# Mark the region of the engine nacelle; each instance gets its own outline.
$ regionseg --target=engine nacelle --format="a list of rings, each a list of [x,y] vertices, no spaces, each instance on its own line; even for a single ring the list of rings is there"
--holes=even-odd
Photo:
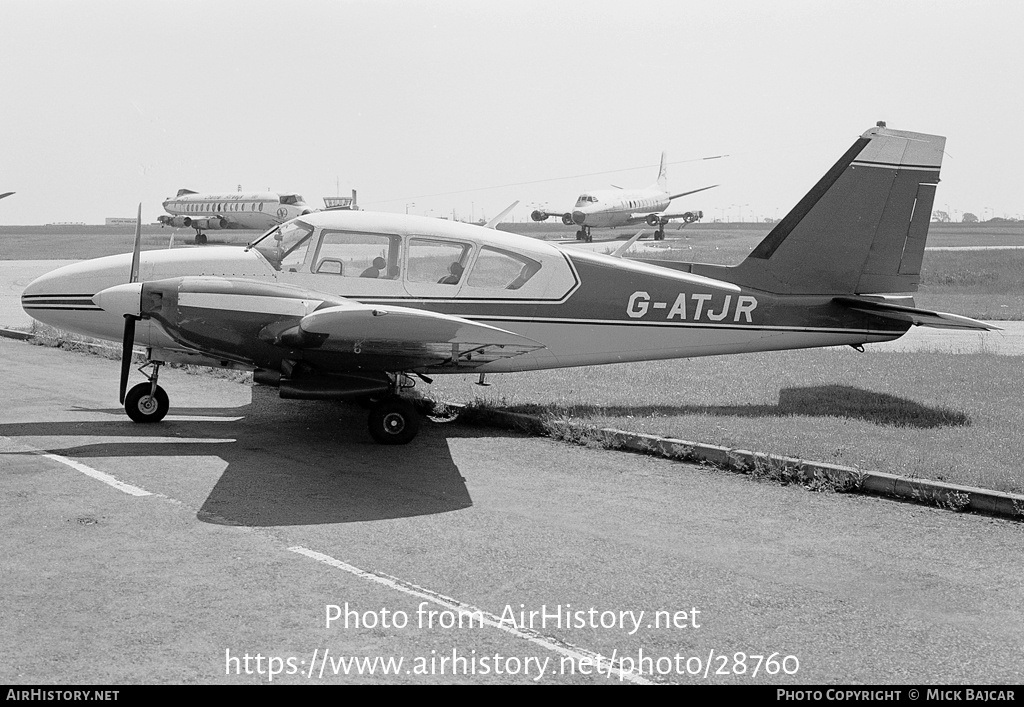
[[[191,219],[186,216],[186,225],[199,230],[218,230],[226,227],[227,223],[226,219],[219,217],[196,219]]]
[[[695,222],[699,220],[703,217],[703,211],[693,211],[691,212],[686,212],[683,217],[685,223],[691,223]]]
[[[539,210],[534,210],[531,214],[531,219],[534,221],[546,221],[550,215],[546,213]]]
[[[665,224],[666,220],[661,218],[656,214],[649,214],[645,217],[645,221],[648,226],[655,227]]]
[[[169,216],[163,215],[158,217],[158,221],[163,225],[177,228],[188,227],[190,220],[187,216]]]
[[[572,213],[566,213],[561,216],[561,220],[564,225],[570,225],[568,226],[575,225]]]

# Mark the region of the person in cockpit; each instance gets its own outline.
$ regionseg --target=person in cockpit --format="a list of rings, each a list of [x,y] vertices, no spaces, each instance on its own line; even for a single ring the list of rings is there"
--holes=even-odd
[[[386,266],[386,262],[384,258],[378,256],[372,261],[372,265],[363,271],[360,276],[364,278],[378,278]]]
[[[464,266],[460,263],[456,261],[451,263],[449,267],[449,272],[450,274],[442,278],[437,282],[440,284],[457,284],[459,281],[464,271]]]

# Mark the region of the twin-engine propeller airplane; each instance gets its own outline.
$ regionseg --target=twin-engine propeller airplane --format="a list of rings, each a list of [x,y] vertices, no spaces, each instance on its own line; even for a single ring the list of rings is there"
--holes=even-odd
[[[138,235],[134,254],[105,257],[63,267],[33,281],[21,297],[29,315],[55,327],[124,343],[120,395],[129,416],[137,422],[157,422],[168,412],[169,398],[157,382],[160,366],[169,361],[254,371],[255,382],[277,386],[283,399],[375,398],[369,417],[369,433],[380,443],[399,444],[411,441],[420,426],[417,414],[400,393],[418,378],[428,382],[430,374],[491,373],[785,349],[864,344],[897,339],[913,325],[984,330],[997,328],[973,319],[916,308],[908,293],[917,289],[945,138],[891,130],[882,124],[865,132],[744,261],[734,267],[656,260],[631,260],[557,246],[530,238],[439,219],[358,211],[328,211],[310,214],[278,226],[248,246],[139,252]],[[146,347],[148,361],[140,370],[149,378],[126,393],[132,344]]]
[[[627,189],[593,190],[580,195],[572,212],[563,213],[535,210],[530,214],[533,221],[543,221],[552,216],[560,218],[563,224],[580,226],[575,239],[592,243],[591,228],[613,228],[644,223],[656,229],[653,239],[662,241],[665,237],[664,226],[674,219],[681,219],[685,225],[696,221],[703,217],[702,211],[689,211],[679,214],[665,214],[664,210],[669,206],[672,200],[713,188],[718,185],[713,185],[672,195],[667,190],[666,155],[663,151],[661,159],[657,181],[650,186],[640,189]]]
[[[169,215],[162,215],[157,218],[161,224],[177,228],[190,227],[196,230],[195,242],[198,246],[207,243],[207,237],[203,230],[236,229],[265,231],[292,218],[311,213],[302,196],[292,193],[241,193],[203,194],[180,188],[175,197],[164,199],[163,206]]]

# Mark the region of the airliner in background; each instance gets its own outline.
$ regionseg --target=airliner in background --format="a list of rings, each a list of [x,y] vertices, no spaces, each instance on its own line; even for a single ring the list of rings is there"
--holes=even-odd
[[[196,229],[195,243],[200,246],[208,241],[204,230],[237,229],[265,231],[293,218],[311,213],[302,196],[295,193],[276,193],[272,192],[204,194],[181,188],[175,196],[164,199],[163,206],[169,215],[162,215],[157,218],[161,224],[178,228],[189,227]]]
[[[667,214],[663,213],[672,200],[712,188],[718,185],[713,185],[673,195],[667,191],[666,154],[662,152],[657,181],[649,187],[638,189],[628,189],[618,188],[585,192],[579,196],[573,210],[562,213],[536,210],[531,213],[533,221],[543,221],[552,216],[560,218],[565,225],[577,225],[581,228],[576,232],[576,240],[592,242],[591,227],[617,227],[643,223],[656,228],[654,240],[663,240],[665,236],[664,226],[674,219],[682,219],[686,224],[702,219],[703,213],[699,211],[690,211],[678,214]]]

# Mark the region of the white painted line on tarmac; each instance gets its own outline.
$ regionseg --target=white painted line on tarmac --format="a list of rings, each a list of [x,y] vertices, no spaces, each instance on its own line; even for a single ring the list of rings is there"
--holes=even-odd
[[[66,457],[37,450],[31,450],[36,454],[51,460],[58,462],[127,494],[138,497],[150,496],[154,494],[141,488],[123,482],[110,475],[73,460]]]
[[[288,550],[369,581],[439,605],[470,616],[472,621],[480,621],[484,624],[528,641],[545,649],[570,658],[577,662],[585,661],[596,668],[599,674],[638,684],[650,685],[655,684],[635,672],[625,670],[613,660],[600,654],[580,648],[532,630],[510,626],[498,616],[458,600],[390,576],[363,570],[322,553],[300,546],[292,546]]]

